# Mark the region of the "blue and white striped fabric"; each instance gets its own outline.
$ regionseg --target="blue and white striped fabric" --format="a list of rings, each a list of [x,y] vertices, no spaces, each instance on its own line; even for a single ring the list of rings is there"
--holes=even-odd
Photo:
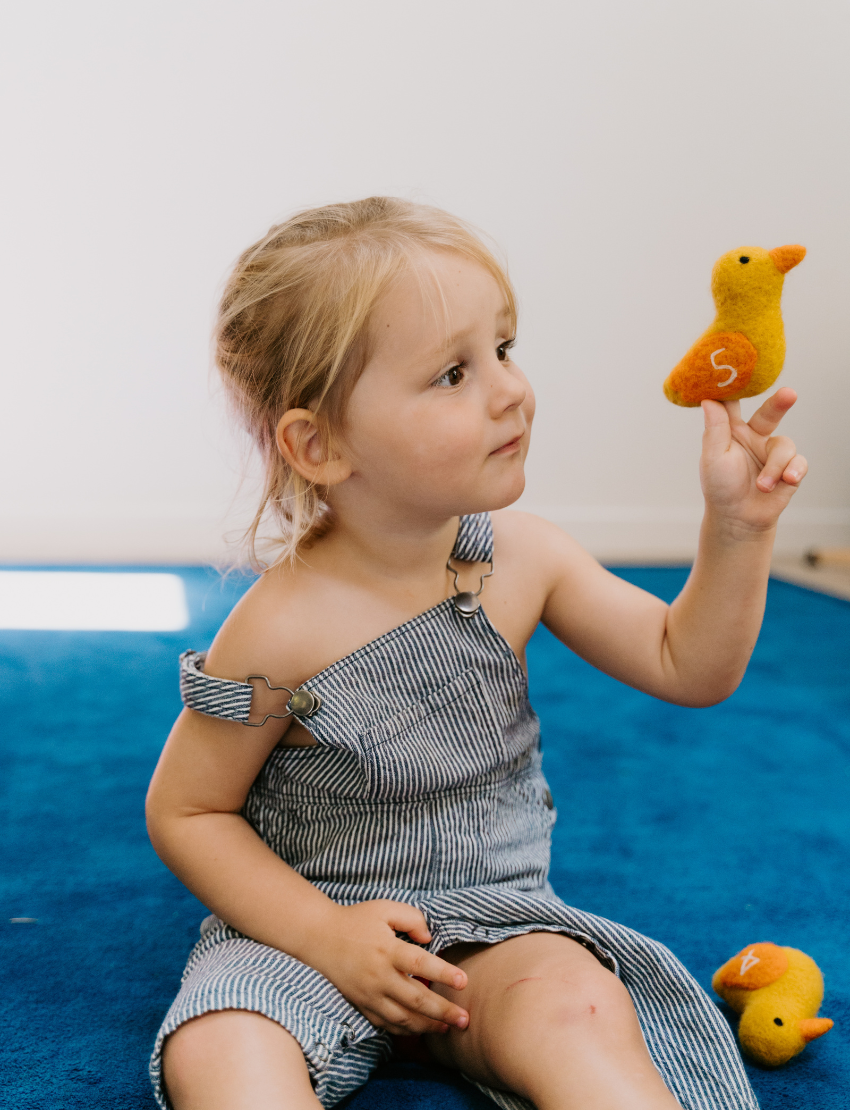
[[[493,557],[493,537],[491,520],[489,513],[481,513],[461,518],[461,522],[451,559],[463,562],[490,562]]]
[[[180,690],[183,703],[201,713],[243,723],[248,723],[253,690],[250,683],[215,678],[205,675],[202,668],[207,653],[188,650],[180,654]]]
[[[253,786],[242,813],[266,843],[301,874],[342,905],[383,897],[420,907],[432,931],[431,952],[462,941],[493,943],[536,930],[563,933],[581,942],[619,976],[631,994],[652,1059],[685,1110],[758,1110],[730,1030],[712,1001],[667,948],[631,930],[563,904],[547,881],[554,808],[541,768],[538,720],[529,703],[526,678],[511,648],[480,610],[471,618],[460,615],[450,598],[332,665],[303,685],[322,699],[313,718],[299,718],[316,740],[315,747],[275,748]],[[150,1069],[160,1107],[168,1106],[161,1084],[161,1049],[164,1038],[190,1018],[229,1007],[259,1012],[283,1025],[301,1044],[318,1099],[328,1108],[365,1082],[374,1067],[391,1054],[390,1038],[361,1015],[322,975],[282,952],[256,943],[210,916],[187,965],[181,989],[160,1030]],[[470,562],[492,559],[492,531],[488,514],[462,518],[454,557]],[[523,1098],[480,1086],[504,1110],[531,1110]],[[204,691],[207,707],[216,704],[214,686]]]

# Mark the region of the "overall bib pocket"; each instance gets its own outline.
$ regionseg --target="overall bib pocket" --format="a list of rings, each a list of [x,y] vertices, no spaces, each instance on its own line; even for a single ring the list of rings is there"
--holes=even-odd
[[[508,759],[503,733],[477,672],[469,668],[422,700],[360,733],[360,748],[371,796],[376,798],[405,797],[467,786],[475,782],[497,778]]]

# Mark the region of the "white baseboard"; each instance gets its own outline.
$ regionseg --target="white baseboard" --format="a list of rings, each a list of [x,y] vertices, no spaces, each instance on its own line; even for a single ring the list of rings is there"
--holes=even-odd
[[[701,507],[611,506],[546,506],[523,504],[521,508],[550,520],[566,531],[603,562],[652,564],[690,561],[695,556],[702,513]],[[785,557],[800,557],[812,547],[850,546],[850,509],[795,507],[791,505],[780,521],[775,548],[776,554]]]
[[[238,530],[219,515],[185,514],[170,508],[167,514],[107,516],[11,516],[0,519],[0,563],[32,565],[95,564],[195,564],[218,563],[230,552],[224,534],[234,535]],[[529,504],[521,507],[553,521],[604,562],[666,563],[690,560],[695,553],[701,515],[699,507],[611,506],[544,506]],[[796,508],[791,506],[781,522],[776,547],[778,556],[799,556],[812,547],[850,546],[850,508]]]

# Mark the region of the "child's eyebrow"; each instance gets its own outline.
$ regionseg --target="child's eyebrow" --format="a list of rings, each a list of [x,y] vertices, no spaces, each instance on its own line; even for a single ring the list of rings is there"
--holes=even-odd
[[[446,337],[445,343],[435,353],[435,357],[445,354],[447,350],[469,336],[474,330],[474,324],[468,328],[461,329]],[[506,303],[495,315],[495,322],[498,324],[503,321],[510,321],[511,317],[511,313],[509,308]]]

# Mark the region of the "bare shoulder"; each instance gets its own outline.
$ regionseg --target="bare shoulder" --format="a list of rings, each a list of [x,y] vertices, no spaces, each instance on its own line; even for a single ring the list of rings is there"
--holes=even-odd
[[[645,689],[618,657],[623,639],[657,627],[666,607],[664,603],[610,571],[558,526],[533,514],[504,510],[492,514],[499,564],[509,563],[510,581],[506,587],[511,596],[525,597],[539,615],[539,619],[561,640],[592,664],[640,688]]]
[[[273,567],[256,580],[233,609],[218,632],[208,653],[205,671],[218,677],[244,681],[247,674],[265,674],[273,683],[295,687],[311,676],[309,623],[304,616],[304,584],[297,570],[285,567]]]
[[[500,560],[523,565],[540,575],[552,585],[569,572],[581,573],[598,568],[599,564],[575,539],[554,523],[534,514],[517,510],[503,509],[492,513],[495,546],[500,554]]]
[[[546,622],[555,598],[566,598],[570,614],[575,612],[575,599],[588,593],[596,577],[606,573],[592,556],[558,526],[534,514],[513,510],[500,510],[492,513],[496,571],[488,586],[487,610],[490,618],[520,658],[525,645],[540,620]]]

